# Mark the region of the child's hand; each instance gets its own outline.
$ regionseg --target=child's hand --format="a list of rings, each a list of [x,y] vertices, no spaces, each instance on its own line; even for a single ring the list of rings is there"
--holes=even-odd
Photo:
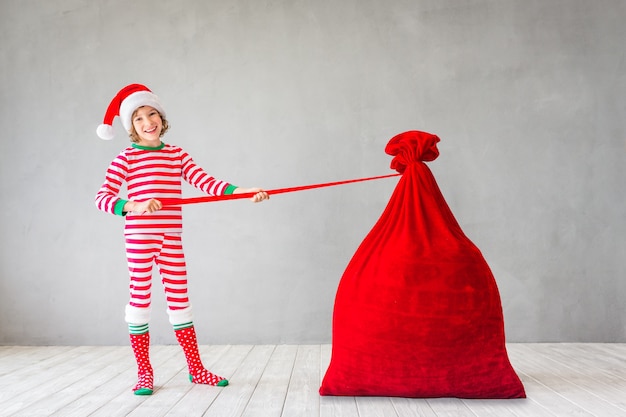
[[[150,199],[150,200],[139,202],[131,201],[127,202],[124,208],[124,211],[131,211],[137,213],[150,213],[158,211],[162,208],[162,204],[159,200],[155,199]],[[129,210],[125,210],[127,205],[130,205]]]
[[[268,193],[260,189],[255,189],[258,190],[256,194],[251,198],[251,201],[256,202],[254,203],[260,202],[264,200],[268,200],[270,197]]]
[[[233,194],[256,193],[250,200],[256,203],[270,198],[268,193],[264,191],[260,188],[241,188],[239,187],[234,190]]]

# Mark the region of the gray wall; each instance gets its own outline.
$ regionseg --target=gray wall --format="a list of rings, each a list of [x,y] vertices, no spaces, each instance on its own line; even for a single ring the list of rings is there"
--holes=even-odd
[[[116,120],[117,139],[105,143],[94,134],[111,97],[123,84],[144,82],[164,100],[172,127],[165,140],[182,146],[211,174],[241,185],[274,188],[391,173],[384,145],[395,134],[412,128],[439,134],[441,157],[429,164],[462,228],[483,252],[501,287],[508,341],[626,341],[626,205],[623,188],[626,177],[626,3],[622,0],[474,0],[158,1],[0,0],[0,179],[0,344],[124,344],[128,342],[122,312],[128,296],[121,219],[99,212],[92,203],[108,164],[128,142]],[[329,343],[335,290],[347,262],[382,211],[396,183],[396,178],[277,196],[259,206],[243,200],[185,207],[185,245],[199,337],[202,343]],[[154,285],[154,343],[174,343],[159,280]],[[186,196],[199,195],[189,186]]]

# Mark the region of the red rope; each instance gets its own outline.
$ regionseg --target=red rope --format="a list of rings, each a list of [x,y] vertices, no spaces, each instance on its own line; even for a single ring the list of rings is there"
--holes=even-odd
[[[206,196],[186,198],[176,199],[162,199],[160,200],[164,207],[176,206],[189,204],[210,202],[248,198],[253,197],[256,193],[247,193],[216,196]],[[365,181],[387,178],[402,175],[397,173],[386,175],[355,179],[333,182],[300,186],[268,190],[264,190],[271,196],[272,195],[311,189],[334,186]]]

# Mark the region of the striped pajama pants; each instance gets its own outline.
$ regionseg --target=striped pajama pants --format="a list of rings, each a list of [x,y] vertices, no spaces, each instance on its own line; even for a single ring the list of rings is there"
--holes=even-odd
[[[157,265],[164,289],[170,318],[180,310],[183,316],[187,316],[191,309],[187,289],[187,281],[186,266],[180,233],[162,233],[160,234],[141,234],[125,235],[126,249],[130,279],[130,300],[126,310],[126,322],[137,324],[149,323],[152,285],[152,274],[153,264]]]

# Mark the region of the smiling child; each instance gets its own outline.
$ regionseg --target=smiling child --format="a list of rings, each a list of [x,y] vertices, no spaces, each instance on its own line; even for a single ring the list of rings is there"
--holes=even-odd
[[[221,386],[229,385],[227,380],[205,369],[200,358],[193,320],[192,308],[187,291],[186,267],[182,243],[182,207],[163,207],[161,199],[182,198],[182,179],[207,194],[219,196],[228,194],[255,193],[251,200],[256,203],[268,199],[268,194],[260,188],[240,188],[209,175],[180,147],[162,142],[161,138],[169,129],[165,111],[158,97],[142,84],[131,84],[121,89],[108,106],[103,123],[97,129],[98,136],[107,140],[113,138],[112,120],[118,115],[132,143],[115,158],[107,169],[104,183],[96,195],[95,202],[98,209],[107,213],[126,217],[124,230],[130,282],[130,299],[125,311],[125,319],[128,324],[131,345],[138,365],[138,382],[133,388],[135,395],[149,395],[153,393],[153,369],[149,360],[152,272],[153,263],[157,265],[165,291],[169,320],[174,329],[177,340],[184,352],[189,370],[189,379],[193,383]],[[119,198],[119,192],[125,182],[127,186],[127,199]]]

